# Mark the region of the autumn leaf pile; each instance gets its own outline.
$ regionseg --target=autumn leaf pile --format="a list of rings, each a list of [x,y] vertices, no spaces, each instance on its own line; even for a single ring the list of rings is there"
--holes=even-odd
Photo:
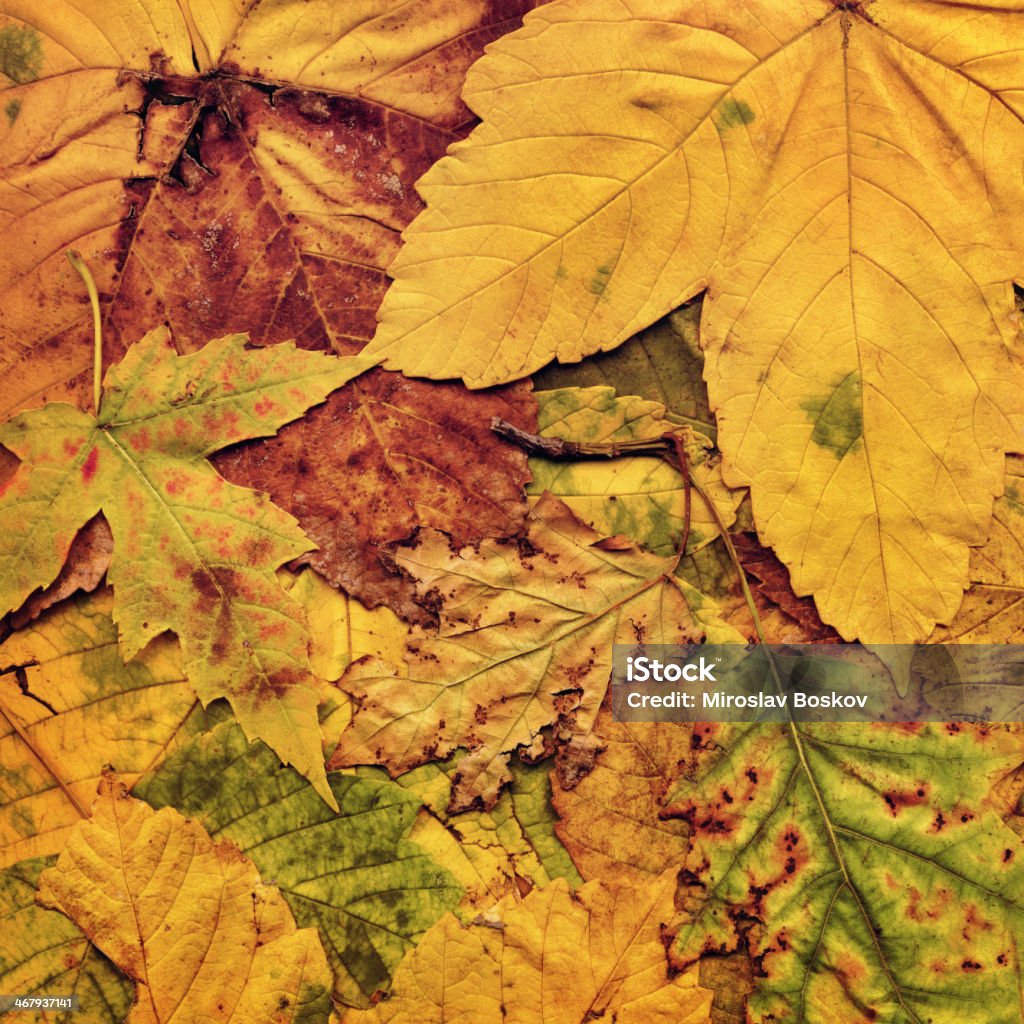
[[[0,1],[0,995],[77,996],[80,1009],[0,1010],[10,1021],[618,1024],[1022,1024],[1022,729],[1015,723],[700,725],[615,722],[606,698],[614,643],[864,642],[905,694],[909,668],[885,644],[1019,642],[1024,631],[1024,360],[1015,283],[1024,280],[1024,4],[914,0],[229,0],[129,0],[119,3]],[[611,460],[533,456],[490,428],[494,418],[553,441],[626,449]],[[97,281],[103,349],[102,401],[93,407],[92,311],[66,251],[77,250]]]

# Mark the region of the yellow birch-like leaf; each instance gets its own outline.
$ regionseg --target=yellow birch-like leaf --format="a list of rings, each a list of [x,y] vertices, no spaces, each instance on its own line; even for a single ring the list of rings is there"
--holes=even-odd
[[[254,865],[229,842],[214,843],[198,823],[169,808],[157,812],[131,797],[113,775],[102,779],[91,819],[78,825],[56,865],[40,876],[39,903],[63,911],[114,964],[137,983],[136,1000],[128,1019],[129,1024],[220,1022],[292,1024],[328,1021],[332,978],[315,929],[297,930],[290,910],[277,889],[264,883]]]
[[[1024,382],[1011,283],[1024,272],[1023,105],[1018,69],[1024,56],[1024,7],[879,0],[864,2],[750,0],[725,6],[696,0],[557,0],[540,8],[473,67],[463,95],[484,123],[420,182],[428,207],[409,230],[370,350],[409,374],[460,378],[477,387],[524,376],[553,359],[570,362],[612,347],[706,288],[700,332],[726,484],[750,487],[758,532],[788,566],[797,595],[814,594],[822,618],[848,637],[874,643],[917,641],[954,615],[968,581],[968,548],[983,543],[1002,482],[1002,453],[1019,447],[1024,420]]]
[[[507,757],[519,746],[535,758],[544,752],[543,730],[550,726],[584,746],[609,682],[613,643],[743,642],[739,634],[719,620],[716,603],[673,574],[677,561],[620,545],[604,546],[599,534],[579,522],[562,502],[548,494],[532,510],[526,541],[486,541],[476,550],[453,551],[443,533],[423,532],[414,548],[396,555],[397,563],[417,580],[418,588],[439,606],[440,636],[412,635],[405,652],[408,678],[401,678],[380,658],[356,662],[340,684],[357,699],[357,712],[330,764],[335,767],[379,762],[396,774],[465,746],[451,800],[451,811],[466,810],[479,800],[491,807],[508,778]]]
[[[573,894],[563,879],[531,893],[519,904],[507,900],[492,913],[466,926],[449,914],[433,927],[397,971],[391,996],[369,1011],[346,1013],[343,1024],[443,1024],[454,1021],[476,1024],[580,1024],[599,1019],[625,1024],[708,1024],[711,993],[697,987],[695,971],[672,976],[666,970],[660,927],[671,919],[677,872],[669,870],[643,888],[631,889],[592,881]]]

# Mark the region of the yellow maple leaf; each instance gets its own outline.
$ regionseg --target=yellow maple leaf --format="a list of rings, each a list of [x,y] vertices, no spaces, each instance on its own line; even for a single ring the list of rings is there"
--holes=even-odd
[[[672,918],[677,873],[673,868],[636,890],[592,881],[573,893],[562,879],[532,892],[519,904],[507,900],[468,927],[449,914],[434,926],[397,971],[391,996],[369,1011],[351,1011],[343,1017],[344,1024],[437,1024],[457,1020],[481,1024],[582,1024],[600,1018],[624,1024],[708,1024],[711,993],[696,986],[696,972],[668,976],[659,926]]]
[[[894,0],[753,0],[727,5],[684,0],[668,9],[659,0],[556,0],[528,16],[522,30],[499,41],[470,73],[463,96],[485,122],[420,182],[429,207],[409,229],[370,351],[408,373],[486,385],[523,376],[551,360],[572,361],[615,345],[705,288],[701,335],[727,485],[750,487],[758,531],[789,567],[797,594],[814,593],[822,618],[848,637],[878,643],[918,640],[955,613],[967,582],[968,548],[983,542],[1002,479],[1003,452],[1019,447],[1024,420],[1024,372],[1011,355],[1018,347],[1011,282],[1022,273],[1024,127],[1018,68],[1024,56],[1024,20],[1018,3],[1000,7]]]
[[[440,606],[440,636],[411,636],[404,657],[408,668],[405,679],[379,657],[354,662],[340,683],[357,700],[358,709],[331,762],[331,767],[381,762],[394,774],[466,747],[452,792],[451,810],[466,810],[480,800],[490,807],[508,776],[508,754],[521,745],[535,758],[544,752],[544,729],[556,723],[578,747],[590,747],[589,732],[608,686],[613,643],[743,642],[742,637],[719,619],[717,604],[673,573],[679,558],[658,556],[617,541],[610,546],[556,498],[546,494],[531,512],[527,537],[518,541],[486,541],[475,551],[452,552],[446,536],[433,530],[421,533],[414,548],[397,556],[397,563],[415,578],[421,593],[434,595]]]
[[[136,1000],[128,1019],[131,1024],[166,1022],[284,1022],[302,1020],[326,1022],[330,1009],[331,975],[315,929],[297,929],[288,906],[276,888],[263,883],[254,865],[229,842],[214,843],[198,823],[167,807],[159,812],[130,797],[114,775],[103,778],[91,820],[78,824],[56,866],[40,875],[38,900],[42,905],[62,910],[137,986]]]

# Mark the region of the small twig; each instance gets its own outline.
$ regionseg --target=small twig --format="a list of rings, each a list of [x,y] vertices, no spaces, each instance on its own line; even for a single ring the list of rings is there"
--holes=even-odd
[[[498,417],[493,417],[491,423],[491,428],[494,433],[531,454],[554,459],[607,459],[625,456],[649,455],[661,457],[673,450],[672,444],[663,437],[606,443],[595,443],[577,442],[531,434]]]
[[[663,439],[672,444],[676,461],[676,467],[682,476],[684,487],[684,524],[681,542],[678,546],[679,560],[685,557],[690,533],[692,508],[691,483],[688,461],[683,440],[679,433],[673,432],[662,435]]]
[[[66,256],[70,264],[80,276],[87,290],[93,315],[94,343],[93,348],[93,399],[95,416],[99,417],[101,400],[102,364],[102,326],[98,292],[93,277],[81,256],[76,250],[67,250]]]

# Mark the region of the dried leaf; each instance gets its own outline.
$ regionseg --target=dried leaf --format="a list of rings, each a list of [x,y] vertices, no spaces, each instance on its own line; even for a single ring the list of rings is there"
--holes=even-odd
[[[606,551],[596,546],[601,536],[576,520],[564,504],[548,495],[533,509],[526,543],[487,541],[476,551],[453,552],[443,534],[423,533],[417,546],[396,559],[440,609],[440,636],[414,636],[407,645],[408,678],[398,678],[387,664],[370,659],[352,665],[341,685],[356,698],[358,709],[331,762],[332,766],[379,762],[395,774],[463,747],[470,752],[460,760],[450,810],[466,810],[479,801],[491,807],[508,778],[509,753],[521,747],[528,758],[544,755],[546,730],[553,725],[584,743],[607,687],[613,642],[673,643],[708,638],[728,643],[740,637],[718,619],[715,603],[672,574],[676,561],[634,549]]]
[[[972,550],[969,572],[971,585],[957,614],[948,626],[940,626],[929,639],[932,643],[1019,643],[1024,641],[1024,496],[1024,457],[1012,456],[1007,459],[1005,493],[996,501],[991,534],[984,545]]]
[[[110,564],[113,548],[113,538],[108,525],[101,514],[92,519],[79,530],[71,544],[62,569],[52,583],[42,590],[33,592],[22,606],[10,616],[11,627],[18,629],[36,618],[49,607],[79,591],[87,593],[93,591],[102,581]]]
[[[705,951],[729,952],[745,941],[756,961],[757,987],[746,1012],[751,1020],[840,1020],[856,1024],[885,1020],[902,1024],[982,1019],[997,1024],[1020,1021],[1019,980],[1024,880],[1019,838],[1005,826],[985,794],[1020,761],[1020,730],[1014,726],[911,724],[900,725],[699,726],[691,778],[681,778],[664,813],[686,820],[693,833],[692,847],[684,864],[688,891],[669,951],[679,967],[691,963]]]
[[[465,892],[457,912],[464,920],[482,910],[488,910],[506,896],[519,891],[519,886],[542,887],[560,876],[574,886],[583,882],[555,834],[547,765],[528,766],[514,761],[509,766],[513,781],[490,810],[474,810],[453,814],[447,813],[458,762],[457,756],[442,763],[429,763],[401,775],[394,781],[420,798],[429,812],[421,815],[410,837],[459,878]],[[376,778],[379,769],[358,768],[360,774]]]
[[[1003,452],[1019,447],[1024,421],[1024,381],[1011,283],[1022,275],[1020,168],[1024,153],[1016,61],[1024,55],[1024,24],[1015,9],[937,3],[750,0],[721,9],[688,0],[668,10],[656,0],[557,0],[532,13],[521,30],[497,42],[469,74],[463,96],[485,122],[428,173],[418,186],[429,205],[406,234],[370,353],[387,357],[387,368],[482,386],[516,379],[555,358],[570,362],[615,345],[706,288],[700,337],[727,485],[750,487],[758,532],[789,568],[797,595],[813,593],[822,619],[846,637],[876,643],[917,641],[954,614],[967,584],[968,549],[983,542],[1001,483]]]
[[[681,865],[688,849],[689,827],[682,821],[661,819],[666,797],[673,788],[692,756],[691,731],[679,723],[626,723],[614,721],[609,700],[604,702],[593,733],[601,748],[592,772],[571,788],[562,788],[554,774],[553,806],[560,818],[555,830],[585,879],[608,878],[642,889],[672,864]]]
[[[331,581],[372,607],[384,603],[409,620],[425,622],[430,618],[415,602],[412,583],[392,571],[389,547],[422,527],[446,530],[461,545],[487,537],[513,535],[522,529],[527,506],[522,492],[529,475],[524,454],[496,437],[490,430],[491,417],[499,416],[531,431],[535,424],[535,404],[527,387],[519,385],[477,395],[467,402],[465,390],[454,383],[429,387],[393,374],[375,374],[335,394],[324,405],[275,437],[219,456],[214,464],[230,480],[267,491],[275,502],[295,516],[318,549],[301,557]]]
[[[770,611],[773,606],[791,619],[799,629],[790,631],[784,642],[797,643],[838,642],[840,638],[835,630],[821,622],[812,600],[807,597],[797,597],[793,592],[788,571],[770,550],[761,546],[754,534],[740,532],[732,535],[732,540],[744,570],[756,581],[756,592],[764,598],[768,604],[763,603],[758,612]],[[771,642],[783,642],[780,637],[773,637]]]
[[[63,914],[37,906],[35,899],[39,874],[57,858],[36,858],[26,860],[0,871],[0,909],[5,925],[0,935],[0,989],[6,994],[39,995],[78,995],[80,1010],[73,1013],[41,1012],[32,1017],[25,1011],[18,1013],[14,1020],[85,1024],[122,1024],[132,1004],[132,986]]]
[[[602,534],[622,534],[663,556],[675,553],[681,542],[685,519],[685,497],[682,475],[658,456],[626,456],[612,460],[555,461],[533,456],[529,462],[533,480],[527,492],[538,496],[547,491],[562,499],[580,519]],[[675,428],[663,405],[631,396],[618,397],[610,387],[592,387],[537,392],[539,433],[544,436],[597,444],[657,438]],[[705,435],[695,434],[685,446],[691,476],[718,506],[720,516],[728,527],[732,522],[743,493],[730,491],[722,482],[720,461],[709,452],[712,443]],[[691,492],[690,527],[687,551],[691,554],[720,534],[716,522],[699,495]]]
[[[218,335],[247,330],[259,346],[295,338],[301,348],[353,353],[370,337],[400,233],[421,207],[413,184],[472,120],[458,96],[464,72],[487,43],[517,24],[535,0],[422,0],[397,7],[389,0],[339,6],[327,0],[264,3],[127,1],[118,11],[65,7],[47,13],[23,0],[0,2],[0,28],[25,34],[39,54],[38,66],[4,94],[20,114],[0,121],[8,172],[0,187],[0,230],[24,241],[0,254],[0,413],[57,398],[84,403],[88,387],[88,317],[79,283],[60,254],[70,244],[81,250],[100,281],[108,364],[155,323],[170,323],[181,352],[191,352]],[[289,427],[274,444],[255,443],[216,464],[232,482],[269,491],[321,549],[309,561],[329,579],[373,606],[383,602],[407,615],[419,614],[406,583],[380,563],[380,548],[445,515],[457,513],[464,542],[518,530],[526,510],[519,493],[526,474],[526,457],[490,436],[486,424],[497,413],[531,428],[532,403],[523,384],[492,398],[470,396],[459,384],[439,390],[377,371],[348,387],[308,421]]]
[[[113,764],[128,785],[194,734],[210,724],[184,674],[176,644],[167,637],[154,640],[140,655],[125,664],[118,649],[116,627],[111,619],[112,595],[105,589],[96,594],[72,600],[50,610],[35,623],[8,638],[0,648],[0,844],[0,864],[6,866],[20,860],[58,853],[93,799],[104,765]]]
[[[23,461],[0,495],[0,612],[19,606],[35,588],[48,585],[57,575],[79,528],[102,510],[116,541],[108,577],[115,590],[114,615],[124,656],[129,659],[163,631],[172,630],[181,642],[187,676],[204,704],[226,695],[248,735],[265,737],[281,758],[309,777],[328,801],[316,714],[318,699],[308,664],[308,637],[301,609],[275,582],[274,569],[310,548],[293,520],[260,494],[228,484],[205,462],[209,453],[244,438],[271,433],[367,367],[363,357],[338,359],[284,345],[247,352],[244,334],[217,339],[192,356],[175,356],[166,329],[148,333],[106,377],[102,412],[94,417],[61,402],[20,414],[0,427],[0,441]]]
[[[369,610],[358,601],[330,586],[313,570],[305,569],[295,574],[282,570],[278,577],[290,595],[304,607],[310,630],[310,664],[318,679],[336,682],[352,662],[367,655],[394,660],[400,659],[407,634],[407,626],[387,608]]]
[[[249,744],[235,723],[224,723],[178,751],[135,787],[135,794],[157,808],[172,807],[198,820],[214,840],[228,839],[253,861],[262,876],[275,882],[300,927],[317,927],[334,976],[334,996],[352,1005],[365,1005],[376,990],[386,988],[396,965],[440,915],[457,904],[462,892],[452,875],[407,838],[421,806],[418,798],[391,782],[331,773],[327,778],[341,812],[332,814],[307,781],[293,771],[279,769],[274,755],[263,743]]]
[[[61,255],[70,244],[80,249],[96,275],[103,299],[109,363],[155,323],[169,319],[183,351],[193,350],[218,334],[249,330],[258,344],[297,338],[304,347],[348,347],[372,333],[374,311],[385,288],[384,269],[398,248],[398,232],[420,207],[412,185],[471,119],[458,94],[464,71],[487,43],[515,25],[531,4],[522,0],[452,4],[430,0],[396,10],[385,0],[340,9],[325,0],[252,4],[221,0],[170,5],[152,0],[131,0],[116,9],[97,5],[45,11],[27,0],[5,0],[0,9],[3,32],[18,34],[31,58],[0,82],[18,114],[1,119],[7,168],[1,226],[33,244],[6,247],[0,255],[4,412],[44,398],[86,396],[88,318],[79,283]]]
[[[206,1021],[326,1022],[330,1013],[331,976],[315,929],[297,930],[289,909],[277,889],[263,882],[253,864],[228,842],[213,843],[201,826],[168,808],[157,812],[129,796],[113,776],[102,781],[91,819],[78,825],[56,865],[40,875],[38,902],[63,911],[136,985],[136,999],[129,1022]]]
[[[345,1014],[344,1024],[437,1024],[454,1020],[485,1024],[582,1024],[598,1018],[625,1024],[707,1024],[711,994],[697,987],[693,972],[673,977],[666,975],[659,925],[671,916],[676,873],[669,871],[640,891],[593,882],[572,894],[562,879],[528,895],[520,904],[507,902],[495,912],[465,927],[450,915],[439,921],[397,972],[392,996],[368,1012]]]

